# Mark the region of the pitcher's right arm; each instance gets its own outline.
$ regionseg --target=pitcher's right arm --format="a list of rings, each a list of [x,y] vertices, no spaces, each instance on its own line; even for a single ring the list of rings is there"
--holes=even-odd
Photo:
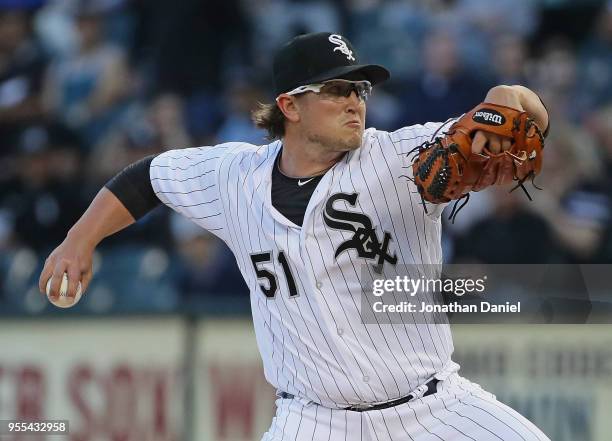
[[[48,278],[53,277],[49,293],[53,297],[58,296],[63,273],[67,273],[69,282],[67,295],[71,297],[75,295],[79,280],[82,285],[82,289],[84,293],[92,277],[92,256],[97,245],[105,238],[127,227],[161,203],[154,193],[149,176],[149,168],[154,157],[150,156],[128,166],[108,182],[98,193],[86,211],[68,232],[66,238],[47,258],[39,279],[39,289],[44,295]]]

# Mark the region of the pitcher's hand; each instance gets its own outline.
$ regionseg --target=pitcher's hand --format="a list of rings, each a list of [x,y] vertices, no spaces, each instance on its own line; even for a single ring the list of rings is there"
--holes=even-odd
[[[53,277],[50,289],[50,296],[55,298],[59,296],[59,292],[63,273],[67,273],[68,279],[68,288],[67,295],[70,297],[75,297],[79,280],[82,285],[82,293],[86,291],[92,276],[92,264],[94,248],[87,244],[75,238],[67,237],[47,258],[39,279],[39,289],[42,294],[46,295],[46,285],[49,278]]]

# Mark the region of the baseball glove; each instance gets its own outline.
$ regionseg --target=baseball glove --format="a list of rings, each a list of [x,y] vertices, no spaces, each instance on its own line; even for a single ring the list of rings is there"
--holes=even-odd
[[[503,106],[487,103],[481,103],[454,123],[443,136],[419,146],[417,154],[412,165],[414,180],[422,199],[437,204],[466,198],[460,208],[467,203],[470,191],[479,191],[490,186],[518,182],[511,192],[520,186],[531,201],[531,197],[524,186],[526,180],[531,179],[534,186],[533,179],[540,172],[542,165],[542,153],[544,146],[544,137],[532,118],[529,118],[526,112]],[[474,134],[479,130],[511,138],[511,148],[498,154],[491,153],[485,146],[481,154],[472,153],[471,148]],[[450,218],[454,219],[458,210],[456,203]]]

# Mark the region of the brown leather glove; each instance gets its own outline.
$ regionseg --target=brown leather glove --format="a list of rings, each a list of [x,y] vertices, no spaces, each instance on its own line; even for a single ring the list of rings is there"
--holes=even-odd
[[[487,103],[481,103],[454,123],[446,134],[420,146],[413,165],[415,183],[423,199],[433,203],[442,203],[463,198],[471,191],[479,191],[491,185],[505,184],[514,181],[518,182],[515,188],[522,187],[531,200],[523,184],[528,179],[533,179],[540,172],[542,165],[542,152],[544,145],[544,138],[540,130],[526,112],[503,106]],[[512,142],[510,149],[494,155],[485,147],[482,154],[472,153],[472,144],[474,133],[479,130],[510,138]]]

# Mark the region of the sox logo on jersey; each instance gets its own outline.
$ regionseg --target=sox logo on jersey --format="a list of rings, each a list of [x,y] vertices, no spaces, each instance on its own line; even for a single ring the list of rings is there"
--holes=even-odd
[[[407,154],[417,146],[430,139],[445,126],[438,123],[404,128],[391,133],[367,129],[361,148],[349,153],[323,176],[312,195],[301,228],[293,224],[273,208],[270,197],[272,168],[282,145],[280,141],[259,147],[242,143],[169,151],[156,157],[149,168],[152,186],[162,202],[220,237],[229,246],[250,289],[251,308],[257,343],[262,357],[266,379],[287,398],[278,398],[276,415],[264,441],[320,441],[358,439],[363,441],[430,440],[477,440],[530,441],[547,439],[533,424],[457,373],[458,365],[451,360],[453,345],[448,323],[431,323],[415,316],[411,323],[393,324],[378,317],[374,323],[364,324],[359,313],[365,285],[377,276],[372,264],[384,264],[386,274],[392,275],[401,264],[442,262],[440,206],[429,206],[424,211],[418,190],[401,176],[411,169]],[[441,380],[437,393],[400,406],[364,413],[343,410],[359,403],[380,403],[406,396],[435,376]]]
[[[356,250],[358,256],[367,259],[377,259],[377,265],[381,266],[386,262],[393,264],[397,263],[397,254],[389,255],[388,250],[391,234],[385,231],[383,237],[382,244],[379,239],[376,231],[369,216],[362,213],[348,211],[344,211],[334,208],[334,203],[339,200],[346,201],[350,206],[355,207],[359,195],[356,193],[349,194],[345,193],[338,193],[330,196],[325,205],[324,218],[325,223],[331,228],[347,231],[353,233],[353,237],[339,245],[334,254],[336,258],[343,252],[352,249]]]

